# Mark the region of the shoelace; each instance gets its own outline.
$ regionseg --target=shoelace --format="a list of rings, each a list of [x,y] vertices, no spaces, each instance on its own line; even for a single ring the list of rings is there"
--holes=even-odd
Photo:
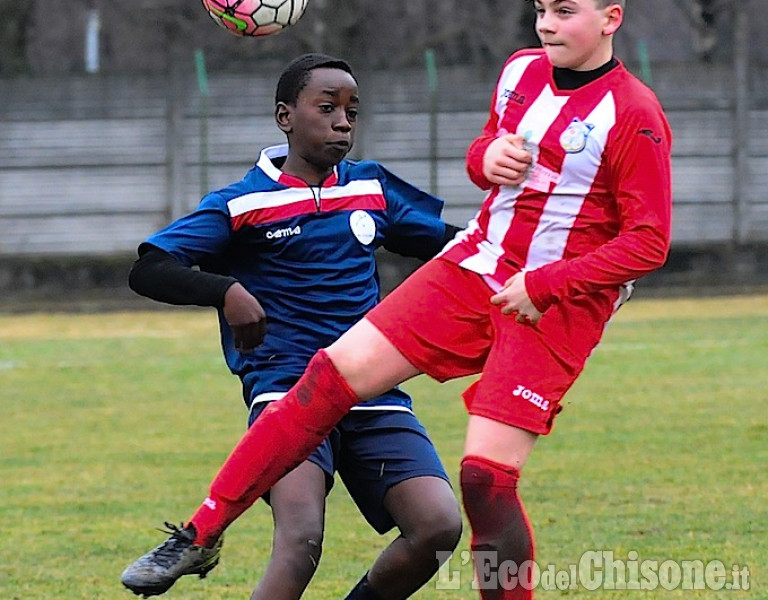
[[[171,536],[167,540],[153,552],[153,561],[165,568],[177,560],[181,550],[191,545],[193,540],[189,539],[185,532],[183,523],[178,526],[168,522],[164,522],[164,526],[168,529],[157,529]]]

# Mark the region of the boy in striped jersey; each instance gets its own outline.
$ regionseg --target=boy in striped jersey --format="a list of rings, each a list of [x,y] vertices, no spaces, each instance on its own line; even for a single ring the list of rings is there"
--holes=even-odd
[[[262,411],[295,384],[315,352],[335,340],[377,303],[380,294],[374,254],[377,247],[426,260],[435,255],[458,230],[439,219],[442,202],[397,178],[377,163],[346,160],[354,140],[359,102],[356,82],[348,63],[322,54],[307,54],[289,64],[277,84],[275,118],[289,145],[266,148],[243,180],[205,196],[197,210],[164,228],[142,244],[130,277],[131,286],[137,293],[168,303],[218,307],[223,349],[229,369],[241,379],[250,424],[259,422]],[[319,444],[310,457],[269,488],[268,496],[275,524],[272,555],[252,600],[298,600],[320,562],[326,499],[336,470],[367,521],[380,535],[397,526],[399,534],[349,595],[350,600],[377,597],[393,600],[410,596],[436,572],[438,554],[445,559],[457,545],[461,530],[460,509],[436,450],[412,410],[410,397],[401,389],[389,389],[355,408]],[[140,560],[123,573],[122,583],[137,594],[160,595],[172,585],[176,577],[159,576]],[[219,546],[198,552],[194,566],[175,570],[175,574],[205,574],[218,562]],[[161,557],[194,539],[193,528],[180,529],[170,525],[172,536],[157,553]]]
[[[658,99],[613,56],[613,37],[624,19],[625,0],[533,0],[541,49],[517,51],[505,64],[491,99],[489,120],[466,154],[469,177],[488,193],[476,218],[434,259],[428,262],[337,341],[315,355],[297,386],[266,411],[260,428],[251,429],[240,441],[212,483],[208,497],[191,519],[198,533],[193,547],[206,548],[275,480],[311,450],[317,442],[352,406],[422,372],[442,381],[466,375],[481,374],[463,395],[469,416],[461,478],[464,505],[472,530],[472,545],[479,559],[493,556],[492,563],[476,565],[485,580],[482,598],[525,600],[532,598],[531,566],[534,556],[533,535],[517,490],[519,476],[539,436],[550,433],[563,396],[578,377],[616,308],[629,296],[633,281],[663,266],[669,249],[671,212],[671,132]],[[279,454],[270,447],[280,439],[292,439],[290,452],[284,444]],[[493,572],[494,565],[504,565],[504,572]]]

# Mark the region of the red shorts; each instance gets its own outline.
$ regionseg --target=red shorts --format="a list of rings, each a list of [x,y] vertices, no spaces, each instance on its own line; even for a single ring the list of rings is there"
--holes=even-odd
[[[493,293],[481,276],[444,259],[434,259],[425,264],[365,316],[420,371],[441,382],[463,376],[481,373],[481,377],[466,390],[463,395],[468,412],[540,434],[549,434],[555,417],[561,410],[560,401],[582,370],[588,357],[601,338],[605,325],[612,314],[614,299],[609,294],[584,296],[553,305],[536,325],[517,323],[513,316],[502,315],[500,307],[489,303]]]

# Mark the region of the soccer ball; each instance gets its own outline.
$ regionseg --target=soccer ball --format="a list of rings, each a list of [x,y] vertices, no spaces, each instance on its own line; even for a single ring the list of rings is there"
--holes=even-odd
[[[275,34],[296,23],[304,13],[309,0],[201,0],[204,7],[212,19],[219,25],[234,35],[259,37]]]

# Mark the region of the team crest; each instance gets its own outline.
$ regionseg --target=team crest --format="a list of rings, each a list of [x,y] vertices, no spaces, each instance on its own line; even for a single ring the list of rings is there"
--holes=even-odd
[[[578,118],[574,118],[562,134],[560,138],[561,147],[568,153],[579,153],[585,148],[589,134],[594,129],[594,125],[589,124],[582,121]]]
[[[376,234],[376,225],[372,216],[364,210],[355,210],[350,214],[349,221],[351,231],[361,244],[368,245],[374,241]]]

